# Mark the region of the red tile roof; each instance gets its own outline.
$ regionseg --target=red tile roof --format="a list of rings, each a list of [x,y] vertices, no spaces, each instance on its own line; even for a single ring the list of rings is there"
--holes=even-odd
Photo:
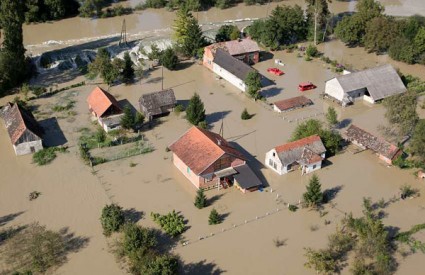
[[[313,103],[312,101],[304,96],[297,96],[299,97],[295,97],[283,100],[278,101],[273,104],[280,110],[283,111],[292,109],[296,108],[300,108],[306,106],[312,105]]]
[[[295,148],[304,147],[304,146],[312,144],[319,141],[321,142],[321,140],[319,136],[318,135],[314,135],[309,137],[308,137],[295,141],[285,144],[275,147],[276,152],[278,153],[295,149]]]
[[[239,151],[234,148],[224,139],[218,134],[193,126],[175,142],[169,146],[169,149],[189,167],[195,174],[199,175],[209,167],[224,154],[230,155],[240,159],[245,160],[245,158]]]
[[[87,98],[87,101],[91,108],[93,110],[97,117],[102,117],[103,114],[112,106],[114,106],[120,110],[121,110],[121,108],[118,103],[116,99],[110,94],[99,87],[96,87]]]

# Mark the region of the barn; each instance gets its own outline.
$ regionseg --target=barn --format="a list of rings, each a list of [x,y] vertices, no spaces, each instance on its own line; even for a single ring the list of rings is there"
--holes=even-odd
[[[16,155],[23,155],[33,153],[43,149],[42,140],[43,130],[38,123],[30,111],[26,110],[15,103],[8,103],[1,111],[2,118],[4,119],[5,125],[13,146]]]
[[[350,73],[336,77],[327,81],[325,85],[325,96],[338,102],[343,106],[351,105],[357,99],[362,99],[367,102],[371,103],[375,103],[387,97],[406,92],[406,88],[396,70],[389,64],[380,66],[357,72]]]
[[[169,114],[170,110],[174,108],[176,104],[176,100],[175,95],[173,89],[164,90],[155,92],[142,95],[139,100],[140,110],[149,120],[152,120],[153,118]]]

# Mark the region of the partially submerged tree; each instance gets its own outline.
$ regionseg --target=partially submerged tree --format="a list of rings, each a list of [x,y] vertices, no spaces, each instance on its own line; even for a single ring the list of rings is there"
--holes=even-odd
[[[413,134],[412,139],[410,145],[410,149],[411,153],[421,161],[425,161],[425,120],[421,119],[416,125]]]
[[[109,204],[111,205],[106,205],[102,210],[101,218],[100,218],[103,231],[104,235],[109,236],[111,233],[116,232],[122,227],[125,221],[124,214],[122,209],[123,208],[116,204]]]
[[[204,121],[206,117],[205,112],[204,105],[202,101],[197,93],[195,93],[191,98],[189,102],[188,106],[186,109],[186,117],[189,122],[195,126]]]
[[[197,21],[193,16],[189,10],[185,9],[179,9],[177,13],[177,17],[175,21],[173,26],[174,32],[174,37],[179,47],[181,47],[182,51],[185,56],[192,57],[197,53],[197,50],[205,45],[205,40],[203,36],[202,31]]]
[[[219,29],[215,37],[216,42],[222,42],[226,41],[235,40],[239,38],[240,36],[240,32],[237,26],[233,25],[222,25]]]
[[[310,180],[308,185],[306,187],[306,191],[303,195],[303,199],[305,204],[309,207],[313,207],[313,208],[317,207],[321,205],[323,201],[323,194],[321,190],[321,185],[318,176],[314,173]]]
[[[126,52],[124,55],[124,67],[121,74],[122,76],[123,81],[125,84],[129,84],[133,82],[135,74],[134,68],[133,67],[133,63],[130,56],[129,52]]]
[[[202,208],[206,207],[207,203],[207,199],[202,188],[199,188],[197,192],[197,196],[196,196],[194,204],[198,209],[202,209]]]
[[[411,92],[407,92],[399,95],[396,95],[386,98],[383,103],[386,109],[385,117],[386,117],[391,126],[395,128],[400,136],[404,136],[412,133],[418,120],[418,116],[416,112],[417,100],[417,95]]]
[[[258,99],[259,97],[259,91],[261,88],[261,78],[260,74],[256,71],[252,71],[248,73],[245,80],[245,83],[247,87],[247,92],[249,96],[255,99]]]
[[[209,225],[213,225],[221,223],[221,218],[216,209],[214,208],[213,208],[210,213],[209,218],[209,222],[208,220]]]
[[[119,68],[117,63],[114,65],[111,61],[109,52],[104,48],[100,48],[97,53],[95,60],[88,66],[89,72],[88,76],[91,78],[96,78],[99,74],[103,81],[109,85],[113,84],[118,78],[120,74]]]
[[[338,120],[336,111],[334,107],[330,106],[327,111],[326,115],[326,119],[330,127],[334,127],[337,123],[338,125]]]
[[[166,68],[170,70],[175,70],[179,62],[179,60],[173,48],[168,48],[162,52],[160,56],[160,61],[162,65]]]
[[[168,234],[173,237],[175,237],[179,235],[185,231],[186,229],[185,220],[184,222],[184,217],[178,213],[174,210],[173,211],[165,215],[161,215],[158,213],[151,213],[151,216],[154,221],[155,222],[160,225],[163,230]]]

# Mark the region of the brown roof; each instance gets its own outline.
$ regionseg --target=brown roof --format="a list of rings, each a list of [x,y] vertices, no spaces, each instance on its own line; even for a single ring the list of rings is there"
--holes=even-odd
[[[189,167],[195,174],[199,175],[209,167],[217,160],[225,154],[231,155],[240,159],[245,160],[245,158],[239,151],[234,148],[224,139],[218,134],[193,126],[175,142],[169,146],[169,149]]]
[[[176,105],[176,100],[175,95],[173,89],[167,89],[169,90],[164,90],[150,93],[142,95],[139,100],[140,105],[144,107],[148,115],[154,116],[162,114],[168,111],[167,109],[172,107]]]
[[[9,103],[2,109],[2,116],[5,122],[6,127],[12,143],[15,145],[24,133],[27,132],[29,140],[27,141],[33,141],[40,140],[43,134],[43,129],[39,125],[30,111],[26,110],[17,104]]]
[[[302,139],[278,146],[273,149],[275,149],[280,160],[283,165],[287,165],[296,162],[303,164],[308,164],[320,161],[322,159],[321,154],[325,153],[326,150],[319,136],[318,135],[314,135]]]
[[[241,39],[223,42],[216,43],[208,46],[206,47],[210,48],[213,53],[215,53],[216,49],[220,48],[224,50],[233,56],[248,53],[261,51],[257,43],[253,40],[249,38],[244,38],[246,39]]]
[[[119,110],[121,110],[121,108],[118,103],[116,99],[110,94],[99,87],[96,87],[87,98],[87,101],[91,108],[95,113],[98,117],[102,117],[103,114],[112,106],[113,106]]]
[[[349,141],[354,141],[360,145],[366,148],[378,153],[387,158],[391,160],[395,157],[400,150],[398,147],[388,142],[383,139],[376,136],[354,125],[350,125],[350,126],[345,133],[346,136]]]
[[[306,106],[312,105],[313,103],[312,101],[304,96],[297,96],[299,97],[295,97],[283,100],[278,101],[273,104],[279,109],[279,110],[284,111],[292,109],[299,108]]]

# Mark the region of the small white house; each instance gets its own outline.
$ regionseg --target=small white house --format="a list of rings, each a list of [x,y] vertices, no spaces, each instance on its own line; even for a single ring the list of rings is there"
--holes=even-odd
[[[6,128],[10,137],[14,150],[16,155],[23,155],[33,153],[43,149],[42,140],[43,130],[33,116],[30,111],[26,110],[15,103],[9,103],[1,110],[1,114],[4,120]]]
[[[391,65],[387,64],[387,65],[380,66],[357,72],[345,74],[334,78],[327,81],[325,85],[325,95],[328,97],[337,101],[343,106],[349,105],[357,99],[362,99],[372,104],[387,97],[405,92],[406,88],[403,83],[396,70]]]
[[[245,80],[249,72],[256,71],[252,67],[232,56],[225,51],[221,49],[217,49],[214,56],[212,67],[213,72],[215,73],[236,87],[240,90],[244,92],[248,89],[245,84]]]
[[[303,175],[312,172],[321,168],[322,162],[325,158],[326,150],[319,136],[315,135],[292,142],[278,146],[266,153],[265,165],[280,175],[282,175],[294,170],[300,169]]]

